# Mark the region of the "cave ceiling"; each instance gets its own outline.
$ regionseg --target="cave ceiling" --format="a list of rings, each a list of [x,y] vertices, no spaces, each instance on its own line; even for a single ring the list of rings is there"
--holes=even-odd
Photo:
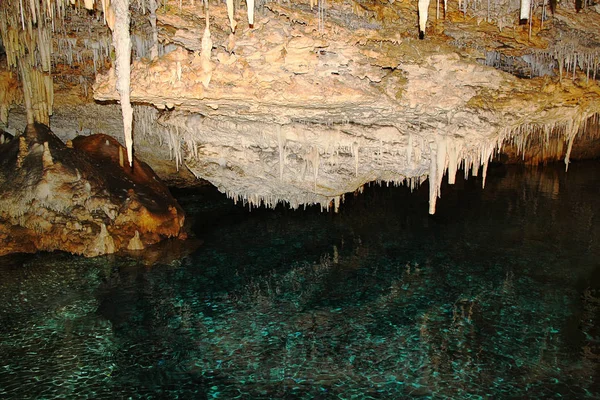
[[[529,2],[525,21],[520,0],[446,2],[424,1],[261,1],[127,0],[99,1],[25,0],[0,3],[0,17],[3,46],[0,91],[0,120],[10,128],[10,115],[27,108],[27,119],[59,126],[57,114],[77,114],[79,129],[112,134],[127,144],[127,121],[123,127],[121,115],[132,114],[134,147],[138,155],[172,160],[177,168],[209,181],[232,198],[253,205],[286,203],[293,207],[314,204],[337,209],[347,193],[353,193],[372,181],[416,186],[430,178],[430,210],[433,214],[444,175],[452,183],[459,168],[484,177],[490,159],[506,145],[525,152],[529,142],[558,137],[565,144],[555,148],[568,166],[572,143],[598,117],[600,94],[597,79],[600,60],[600,6],[587,1],[575,3]],[[120,25],[129,27],[127,38],[117,39]],[[122,40],[128,51],[119,50],[114,41]],[[109,118],[121,122],[107,125]]]

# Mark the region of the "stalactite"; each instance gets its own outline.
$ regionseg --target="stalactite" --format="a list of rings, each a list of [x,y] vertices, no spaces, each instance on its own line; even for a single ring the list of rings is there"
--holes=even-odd
[[[130,100],[130,72],[131,50],[131,40],[129,30],[130,21],[129,4],[129,0],[112,0],[109,9],[112,9],[115,16],[114,23],[114,29],[112,29],[113,39],[113,44],[116,54],[115,67],[117,80],[116,84],[116,88],[119,95],[121,105],[124,129],[124,134],[129,164],[133,168],[133,138],[132,133],[133,111]]]
[[[424,39],[426,28],[428,17],[428,11],[430,0],[418,0],[419,27],[419,39]]]
[[[317,190],[317,182],[319,170],[320,158],[319,150],[317,146],[313,146],[312,162],[313,166],[314,189],[315,193]]]
[[[33,124],[35,121],[33,109],[32,91],[31,87],[30,70],[24,66],[20,67],[21,79],[23,88],[24,96],[24,101],[26,113],[27,124]]]
[[[457,170],[459,165],[458,154],[458,150],[455,141],[451,141],[448,145],[448,150],[447,148],[448,156],[448,184],[454,184],[456,179]]]
[[[52,167],[54,164],[51,153],[50,151],[48,142],[44,142],[43,146],[42,161],[43,168],[46,169]]]
[[[254,14],[255,0],[245,0],[247,1],[248,17],[249,26],[251,29],[254,28]]]
[[[204,76],[202,82],[205,88],[207,88],[210,82],[212,74],[211,55],[213,43],[211,38],[210,29],[210,25],[208,8],[205,8],[205,14],[206,26],[203,35],[201,45],[201,64]]]
[[[226,0],[226,4],[228,16],[230,23],[231,32],[234,33],[237,25],[237,23],[234,18],[234,5],[233,0]]]
[[[355,171],[355,177],[358,177],[359,163],[359,153],[360,147],[358,143],[353,143],[352,147],[353,157],[354,155]]]
[[[282,132],[281,125],[277,125],[277,134],[279,154],[279,176],[281,181],[283,181],[284,168],[285,162],[285,149],[284,151],[285,143],[285,138],[283,133]]]
[[[432,147],[430,153],[430,158],[429,181],[429,214],[433,215],[435,213],[436,205],[438,194],[438,189],[436,185],[438,172],[437,169],[437,153],[438,149]]]
[[[157,20],[156,11],[158,7],[157,0],[149,0],[149,13],[150,11],[149,20],[151,25],[152,33],[152,45],[150,51],[150,56],[152,60],[156,59],[158,56],[158,37]]]
[[[51,0],[43,0],[40,7],[40,0],[28,0],[26,4],[21,0],[17,6],[8,2],[0,2],[0,31],[7,58],[7,62],[9,69],[18,70],[22,83],[24,100],[28,123],[39,122],[49,125],[49,117],[52,113],[53,99],[53,88],[51,75],[51,54],[52,38],[47,19],[42,16],[41,12]]]

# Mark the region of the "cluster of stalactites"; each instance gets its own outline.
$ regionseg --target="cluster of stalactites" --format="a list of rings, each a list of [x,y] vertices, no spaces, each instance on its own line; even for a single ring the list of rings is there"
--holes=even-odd
[[[52,47],[53,33],[63,27],[68,8],[78,4],[92,10],[94,6],[94,0],[17,0],[0,2],[0,32],[7,59],[8,67],[17,71],[22,83],[26,113],[28,123],[39,122],[48,125],[50,116],[53,111],[54,92],[52,77]],[[103,6],[109,0],[102,0]]]
[[[600,137],[600,131],[598,128],[600,116],[597,112],[589,112],[577,116],[565,122],[541,125],[533,124],[524,124],[506,134],[503,140],[499,145],[500,150],[504,143],[510,144],[516,147],[517,152],[522,155],[524,159],[528,147],[536,143],[542,143],[545,154],[530,159],[528,163],[535,164],[546,161],[546,159],[560,159],[564,154],[564,161],[566,170],[568,171],[573,144],[577,136],[583,136],[589,139],[596,139]],[[558,142],[553,139],[559,139]]]
[[[52,32],[55,27],[55,21],[62,21],[68,1],[54,0],[30,0],[28,1],[12,1],[0,2],[0,31],[7,58],[8,67],[18,71],[23,86],[24,100],[28,123],[40,122],[48,125],[53,105],[53,87],[51,74]]]
[[[441,197],[441,187],[444,175],[447,174],[448,184],[454,184],[456,180],[456,176],[459,169],[463,169],[466,177],[470,175],[478,177],[480,169],[482,170],[482,187],[485,188],[488,165],[498,147],[498,143],[494,141],[484,140],[479,143],[474,143],[468,144],[462,139],[457,139],[450,136],[438,135],[430,144],[429,177],[429,214],[435,214],[437,199]]]
[[[10,2],[6,1],[0,2],[0,31],[8,62],[9,68],[17,69],[22,82],[28,123],[40,122],[49,125],[49,118],[52,113],[53,101],[53,84],[51,75],[52,33],[59,27],[63,25],[67,7],[82,5],[90,11],[96,8],[95,0],[78,1],[74,0],[20,0]],[[132,163],[132,137],[131,133],[132,113],[129,96],[130,88],[130,58],[131,42],[129,30],[130,15],[128,0],[107,0],[100,0],[105,21],[113,33],[113,44],[115,48],[116,56],[117,89],[121,99],[125,136],[130,164]],[[142,1],[144,8],[146,2]]]

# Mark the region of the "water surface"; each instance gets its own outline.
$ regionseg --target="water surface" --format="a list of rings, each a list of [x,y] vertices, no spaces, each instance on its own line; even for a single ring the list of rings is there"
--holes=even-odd
[[[572,163],[567,174],[560,165],[536,169],[495,165],[489,171],[485,190],[479,178],[459,179],[456,186],[443,186],[436,216],[427,215],[427,183],[413,194],[405,188],[367,187],[362,195],[349,196],[338,214],[309,210],[251,210],[234,204],[212,188],[173,191],[193,222],[191,228],[204,244],[165,244],[163,250],[147,251],[145,257],[111,256],[87,259],[60,253],[0,257],[0,398],[183,398],[187,399],[440,398],[598,398],[600,394],[600,227],[599,212],[600,162]]]

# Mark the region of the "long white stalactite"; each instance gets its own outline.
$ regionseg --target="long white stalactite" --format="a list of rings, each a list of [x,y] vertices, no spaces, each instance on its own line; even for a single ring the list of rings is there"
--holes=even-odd
[[[248,18],[249,27],[252,28],[254,27],[254,11],[255,1],[253,0],[247,0]]]
[[[133,140],[132,131],[133,111],[130,100],[130,72],[131,50],[130,25],[129,0],[113,0],[110,5],[115,17],[112,31],[113,43],[116,55],[115,65],[116,75],[116,88],[120,98],[123,119],[125,143],[130,166],[133,166]]]
[[[520,3],[520,19],[521,21],[526,20],[528,20],[530,16],[531,0],[521,0]]]
[[[419,38],[424,39],[426,28],[428,17],[428,11],[430,0],[418,0],[419,27]]]

